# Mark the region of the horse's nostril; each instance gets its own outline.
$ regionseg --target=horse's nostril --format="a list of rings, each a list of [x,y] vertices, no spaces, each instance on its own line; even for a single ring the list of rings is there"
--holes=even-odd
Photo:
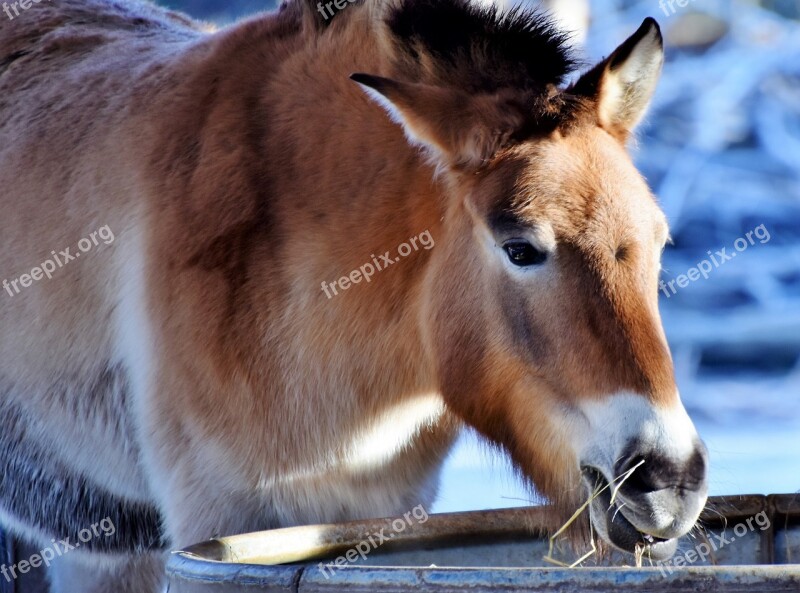
[[[700,444],[694,451],[687,461],[677,462],[656,452],[626,456],[617,464],[615,471],[617,476],[623,475],[632,468],[636,468],[621,486],[622,490],[634,493],[648,493],[669,488],[676,488],[688,491],[701,490],[706,480],[706,455],[704,446]]]
[[[664,488],[662,472],[656,469],[655,457],[651,456],[636,455],[623,462],[617,469],[617,475],[621,476],[635,468],[622,485],[623,489],[641,492],[651,492]]]
[[[694,452],[686,466],[684,473],[684,482],[686,488],[693,489],[697,489],[706,482],[707,470],[707,450],[704,444],[700,443]]]

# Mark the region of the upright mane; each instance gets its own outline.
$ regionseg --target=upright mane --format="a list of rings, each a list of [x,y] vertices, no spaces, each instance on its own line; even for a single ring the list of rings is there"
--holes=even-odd
[[[576,65],[568,46],[569,35],[558,30],[553,21],[541,12],[516,8],[504,13],[493,6],[480,6],[465,0],[404,0],[389,12],[386,21],[395,38],[404,69],[414,81],[457,87],[470,92],[494,92],[502,88],[541,91],[551,85],[560,85]]]

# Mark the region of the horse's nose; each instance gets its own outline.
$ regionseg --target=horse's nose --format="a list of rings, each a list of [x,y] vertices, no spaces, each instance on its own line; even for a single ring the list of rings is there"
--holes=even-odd
[[[705,493],[707,485],[708,452],[704,443],[697,438],[694,446],[687,456],[678,457],[661,451],[643,450],[638,440],[630,443],[615,468],[615,477],[619,477],[635,468],[620,487],[621,493],[633,496],[652,493],[670,488],[681,494]]]

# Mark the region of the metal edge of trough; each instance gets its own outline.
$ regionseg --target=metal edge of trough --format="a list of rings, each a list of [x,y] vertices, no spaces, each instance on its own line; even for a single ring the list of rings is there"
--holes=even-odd
[[[740,593],[800,592],[800,565],[773,565],[775,528],[800,523],[800,494],[782,495],[738,495],[711,498],[700,522],[710,527],[721,526],[766,511],[771,520],[771,528],[763,533],[761,565],[679,568],[668,574],[653,568],[503,568],[344,567],[331,579],[302,565],[284,565],[285,562],[306,562],[353,546],[375,530],[386,526],[397,517],[347,523],[287,528],[210,540],[173,553],[168,564],[168,575],[185,581],[255,586],[264,591],[311,593],[345,587],[353,591],[404,592],[421,588],[438,591],[560,591],[579,580],[582,590],[595,592],[612,591],[728,591]],[[459,538],[468,535],[541,535],[552,527],[547,506],[432,515],[425,524],[416,524],[401,538],[407,541],[426,541]]]
[[[717,593],[797,593],[800,589],[800,567],[796,566],[755,566],[695,567],[676,569],[671,573],[654,568],[501,568],[478,568],[344,567],[332,577],[326,578],[317,570],[305,570],[299,581],[297,593],[330,593],[345,589],[350,593],[402,593],[423,590],[439,593],[484,593],[502,591],[520,593],[560,593],[578,591],[589,593],[694,593],[710,591]]]
[[[295,593],[299,590],[299,582],[305,567],[298,565],[264,565],[248,564],[234,565],[230,563],[213,561],[187,552],[174,552],[168,561],[167,572],[170,579],[175,578],[186,584],[203,584],[216,585],[223,589],[226,585],[257,587],[264,591]]]
[[[278,529],[209,540],[174,553],[188,555],[219,563],[251,562],[260,565],[274,565],[306,561],[327,556],[338,551],[350,548],[377,532],[388,529],[395,517],[332,524],[311,525]],[[426,523],[415,523],[392,539],[392,544],[449,540],[478,534],[490,537],[507,535],[542,536],[550,529],[559,527],[552,524],[552,514],[547,507],[528,507],[486,511],[476,511],[430,515]]]
[[[330,593],[347,589],[349,593],[405,593],[423,590],[439,593],[484,593],[502,591],[521,593],[560,593],[579,590],[586,593],[695,593],[700,592],[731,593],[797,593],[800,589],[800,567],[787,565],[680,568],[668,574],[655,568],[628,569],[620,568],[582,568],[574,569],[552,568],[472,568],[344,567],[331,578],[327,578],[319,571],[300,566],[262,566],[244,565],[233,570],[226,564],[217,565],[194,558],[184,556],[171,563],[171,575],[183,581],[176,591],[246,591],[255,590],[272,593]],[[191,587],[199,584],[211,585],[213,589]]]

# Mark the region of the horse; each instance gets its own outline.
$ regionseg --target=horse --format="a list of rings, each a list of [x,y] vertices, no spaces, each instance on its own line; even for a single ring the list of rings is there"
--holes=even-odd
[[[0,313],[0,522],[15,534],[43,547],[63,538],[74,547],[54,558],[48,570],[52,592],[157,591],[163,584],[164,552],[217,536],[289,526],[395,515],[435,501],[442,464],[465,425],[502,450],[558,517],[567,517],[593,493],[589,521],[603,542],[630,553],[642,545],[653,558],[667,558],[698,518],[707,494],[708,454],[681,401],[658,309],[659,259],[669,233],[666,219],[626,148],[655,91],[665,54],[658,24],[650,18],[602,62],[582,70],[562,32],[544,14],[522,10],[503,12],[457,0],[289,0],[278,9],[218,30],[138,0],[62,0],[35,4],[0,25],[0,276],[4,280]],[[88,531],[103,520],[115,529]]]

